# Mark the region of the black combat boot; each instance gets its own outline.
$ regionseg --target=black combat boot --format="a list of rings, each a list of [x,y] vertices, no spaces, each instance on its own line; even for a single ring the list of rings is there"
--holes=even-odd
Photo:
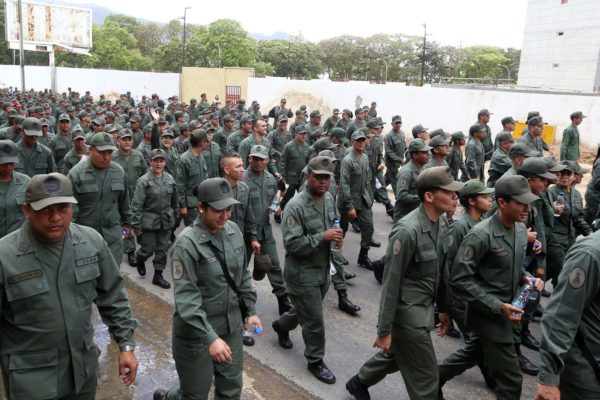
[[[291,310],[292,306],[291,302],[287,294],[281,296],[277,296],[279,316]]]
[[[358,265],[369,270],[373,270],[373,265],[371,260],[369,259],[368,254],[369,249],[367,248],[361,248],[357,261]]]
[[[153,284],[158,286],[164,289],[169,289],[171,286],[169,282],[164,279],[162,275],[162,271],[155,271],[152,281]]]
[[[385,257],[380,259],[372,262],[373,270],[375,278],[376,279],[378,283],[382,284],[384,271],[385,261]]]
[[[338,295],[338,306],[340,310],[345,312],[351,315],[355,315],[362,308],[352,303],[348,298],[346,289],[342,289],[337,291]]]
[[[349,393],[357,400],[372,400],[368,391],[368,386],[364,385],[359,379],[358,375],[354,375],[346,384],[346,388]]]
[[[146,270],[145,261],[147,261],[138,255],[136,258],[136,265],[138,273],[141,276],[145,276],[146,274]]]
[[[128,263],[131,267],[136,267],[137,265],[137,258],[136,251],[134,250],[132,250],[127,253]]]

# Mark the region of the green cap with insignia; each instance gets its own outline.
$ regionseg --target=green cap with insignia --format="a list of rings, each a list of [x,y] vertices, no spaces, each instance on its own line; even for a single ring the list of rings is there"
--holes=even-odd
[[[111,150],[113,151],[117,149],[114,143],[111,135],[105,132],[98,132],[93,134],[90,140],[90,146],[95,147],[99,151],[104,151]]]
[[[504,141],[508,141],[513,142],[515,141],[511,133],[507,132],[503,132],[496,135],[496,141],[500,142]]]
[[[252,157],[256,157],[260,158],[265,159],[269,157],[267,147],[266,147],[262,145],[253,145],[251,149],[249,156]]]
[[[0,164],[14,163],[18,163],[18,154],[17,150],[16,143],[11,140],[0,140]]]
[[[465,140],[466,138],[463,132],[461,131],[457,131],[451,134],[452,141],[453,140]]]
[[[318,156],[311,159],[308,164],[308,171],[318,175],[327,175],[334,176],[335,165],[330,157]]]
[[[551,180],[557,179],[554,174],[548,172],[548,165],[546,161],[542,158],[538,157],[531,157],[526,159],[525,159],[521,165],[517,170],[518,174],[527,173],[525,174],[535,175],[539,177]]]
[[[505,197],[509,197],[523,204],[528,204],[539,199],[540,198],[532,193],[528,182],[525,177],[518,175],[514,175],[510,176],[502,177],[496,181],[495,188],[495,194],[496,198]]]
[[[233,192],[228,182],[223,178],[209,178],[197,185],[194,191],[198,199],[197,201],[206,203],[215,210],[222,210],[231,206],[239,203],[233,196]]]
[[[363,131],[359,129],[358,129],[352,133],[351,137],[351,141],[355,141],[361,139],[365,139],[366,141],[366,137]]]
[[[59,123],[61,121],[71,121],[71,120],[68,114],[64,113],[62,113],[63,114],[60,114],[58,119]]]
[[[133,133],[130,129],[126,128],[125,129],[121,129],[118,134],[118,138],[133,137]]]
[[[69,203],[76,204],[77,202],[73,195],[72,184],[69,178],[62,174],[56,173],[34,175],[28,184],[25,193],[25,203],[29,204],[33,210],[38,211],[53,204],[62,203]]]
[[[465,183],[465,186],[458,192],[461,197],[471,196],[483,194],[489,194],[494,192],[494,188],[487,188],[484,183],[477,179],[471,179]]]
[[[381,128],[384,126],[376,119],[372,119],[367,123],[367,127],[371,129],[374,129]]]
[[[429,151],[433,148],[429,146],[420,138],[414,138],[410,143],[408,147],[408,151],[409,153],[416,152],[424,152]]]
[[[203,129],[195,129],[192,133],[191,135],[200,140],[208,140],[208,136],[205,130]]]
[[[537,157],[539,156],[539,152],[535,150],[532,150],[526,143],[518,142],[511,146],[511,148],[509,151],[509,158],[513,158],[517,156],[533,157]]]
[[[546,156],[548,157],[541,157],[546,161],[547,165],[547,168],[549,172],[558,172],[563,170],[567,167],[561,163],[558,163],[555,158],[551,156]]]
[[[332,144],[330,138],[326,137],[323,137],[315,142],[313,145],[313,150],[317,153],[318,153],[323,150],[336,148],[337,146],[336,144]]]
[[[449,137],[448,137],[443,134],[442,135],[438,135],[433,138],[429,141],[429,147],[445,146],[449,144]]]
[[[167,153],[162,149],[158,148],[153,150],[152,151],[150,155],[150,160],[153,160],[157,158],[162,158],[166,160],[167,156]]]
[[[329,136],[332,137],[337,137],[340,139],[342,139],[346,137],[346,132],[344,129],[338,127],[331,129],[329,132]]]
[[[416,185],[418,190],[426,190],[438,188],[450,191],[457,192],[461,190],[466,184],[454,180],[450,173],[449,167],[443,166],[438,167],[431,167],[421,172],[416,179]]]
[[[586,118],[586,114],[585,116],[582,111],[576,111],[572,113],[571,112],[570,119],[579,118]]]
[[[338,159],[336,158],[334,153],[330,150],[323,150],[318,153],[318,156],[328,157],[329,158],[333,161],[338,161]]]
[[[30,136],[42,136],[42,129],[41,122],[38,118],[32,117],[27,117],[23,122],[23,128],[25,135]]]

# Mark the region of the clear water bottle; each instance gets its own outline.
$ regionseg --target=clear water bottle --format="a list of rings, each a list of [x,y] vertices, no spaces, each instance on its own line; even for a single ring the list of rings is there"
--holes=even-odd
[[[338,219],[334,219],[333,226],[332,224],[332,229],[341,229],[340,221]],[[336,241],[331,241],[330,243],[332,252],[333,251],[337,251],[338,250],[338,246]]]
[[[272,200],[271,206],[269,208],[269,212],[271,213],[275,213],[280,204],[282,199],[282,195],[280,191],[277,191],[274,196]]]
[[[528,302],[536,299],[538,294],[534,288],[536,284],[536,279],[531,279],[531,284],[527,283],[521,286],[516,297],[515,298],[512,303],[513,306],[522,310],[524,309]],[[513,312],[513,316],[517,316],[518,314]]]
[[[553,204],[555,208],[562,206],[564,207],[565,203],[565,196],[564,192],[560,192],[557,198],[554,202]],[[561,214],[559,214],[555,212],[554,215],[554,217],[560,217]]]
[[[262,329],[261,327],[256,325],[253,325],[248,329],[245,325],[243,331],[243,336],[247,337],[251,337],[255,335],[254,334],[258,335],[262,334]]]

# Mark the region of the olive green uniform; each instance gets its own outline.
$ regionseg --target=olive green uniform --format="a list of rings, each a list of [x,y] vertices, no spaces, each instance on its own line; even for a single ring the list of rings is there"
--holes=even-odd
[[[371,182],[372,192],[377,200],[383,203],[387,207],[392,205],[388,197],[383,171],[378,169],[379,165],[383,163],[384,155],[383,153],[384,149],[383,138],[379,137],[375,137],[369,141],[370,145],[365,148],[365,153],[368,156],[373,178]],[[377,188],[377,180],[380,184],[381,187]]]
[[[66,155],[73,146],[71,133],[66,135],[60,132],[59,132],[50,139],[49,146],[58,169],[56,170],[60,171],[62,170],[63,160]],[[43,173],[49,173],[48,171]]]
[[[286,252],[285,267],[285,279],[293,306],[291,310],[283,314],[279,320],[279,324],[284,330],[289,331],[294,329],[300,324],[305,345],[304,355],[309,363],[316,362],[323,359],[325,351],[325,331],[322,301],[329,287],[330,282],[329,265],[331,246],[330,242],[324,240],[324,232],[328,229],[332,228],[334,220],[338,218],[334,200],[330,193],[326,192],[318,203],[308,190],[304,190],[292,199],[284,211],[282,229],[283,241]]]
[[[523,135],[517,139],[517,142],[524,143],[528,145],[532,150],[536,150],[542,155],[544,150],[548,151],[549,149],[548,145],[543,141],[541,137],[534,138],[528,131],[523,133]]]
[[[269,157],[268,166],[267,164],[268,171],[272,174],[277,174],[277,168],[275,163],[274,150],[269,139],[265,136],[262,141],[258,141],[254,135],[250,133],[250,135],[242,140],[238,148],[238,152],[244,164],[244,168],[248,168],[249,162],[249,157],[252,147],[256,145],[261,145],[267,148]]]
[[[208,178],[221,177],[220,162],[222,154],[219,145],[213,141],[210,141],[210,146],[202,152],[207,169]]]
[[[219,262],[208,242],[217,248],[225,262],[230,275],[249,309],[251,315],[255,315],[256,292],[251,284],[251,276],[246,266],[244,243],[241,232],[235,223],[228,221],[223,229],[214,234],[210,233],[202,221],[198,220],[194,226],[185,228],[178,237],[173,247],[171,266],[173,271],[175,312],[173,319],[173,354],[181,386],[169,390],[165,398],[169,400],[190,399],[207,399],[214,375],[215,383],[215,400],[239,399],[241,394],[243,365],[242,332],[242,318],[238,304],[238,298],[225,279]],[[219,338],[223,339],[230,346],[232,353],[232,363],[213,363],[207,348]]]
[[[468,141],[465,151],[466,166],[470,179],[478,179],[482,182],[485,182],[484,169],[485,153],[485,149],[482,142],[480,142],[474,139]]]
[[[7,398],[16,399],[72,399],[93,400],[95,396],[99,350],[94,342],[94,327],[92,323],[92,302],[96,306],[112,337],[121,348],[134,345],[133,336],[137,323],[131,316],[129,303],[123,287],[121,275],[108,247],[100,235],[92,229],[74,224],[70,225],[63,242],[58,245],[46,245],[39,242],[31,234],[29,223],[25,223],[21,228],[0,240],[0,359]]]
[[[21,141],[17,143],[18,160],[15,166],[15,171],[22,173],[31,177],[38,174],[49,174],[58,170],[51,152],[49,148],[37,142],[34,148],[28,148],[24,146]]]
[[[250,204],[250,190],[247,184],[241,181],[238,181],[235,187],[232,188],[234,199],[240,203],[232,205],[232,212],[230,220],[237,224],[245,238],[246,242],[257,240],[257,225],[253,209]]]
[[[25,202],[24,198],[26,186],[30,180],[30,176],[14,171],[10,182],[5,183],[0,181],[0,238],[1,238],[21,227],[25,220],[22,206]]]
[[[411,159],[399,170],[396,186],[397,190],[395,193],[396,201],[394,207],[394,213],[393,217],[394,221],[397,221],[419,206],[421,202],[417,195],[416,180],[417,176],[422,170]]]
[[[285,207],[285,206],[298,190],[301,182],[303,169],[306,167],[308,160],[310,148],[306,142],[299,144],[294,140],[284,145],[279,166],[279,170],[284,180],[288,186],[286,193],[280,204],[282,211]]]
[[[384,159],[386,168],[385,179],[384,178],[386,187],[391,184],[394,193],[397,193],[397,177],[399,169],[403,166],[406,149],[406,141],[404,131],[395,132],[393,129],[384,136],[384,145],[385,155]]]
[[[577,127],[571,124],[566,128],[563,132],[562,140],[560,148],[560,161],[565,160],[576,161],[579,159],[580,155],[579,143],[580,139],[579,131]]]
[[[597,232],[577,242],[568,253],[556,287],[550,298],[541,322],[542,334],[540,349],[541,360],[539,382],[546,385],[559,386],[561,393],[561,399],[569,400],[578,399],[600,399],[600,384],[591,366],[583,356],[581,349],[575,341],[576,332],[580,333],[586,346],[596,361],[600,359],[600,268],[600,233]]]
[[[229,135],[227,140],[226,153],[227,154],[239,153],[239,149],[241,142],[252,134],[251,132],[245,135],[239,130]],[[241,160],[246,163],[248,161],[243,159]]]
[[[138,264],[143,264],[154,253],[153,264],[155,272],[162,272],[165,268],[167,260],[167,251],[169,244],[169,239],[179,210],[175,179],[165,171],[161,177],[155,176],[151,170],[138,179],[134,193],[131,207],[132,211],[132,229],[141,232],[140,245],[138,252]]]
[[[499,148],[494,151],[491,159],[488,170],[488,174],[487,187],[492,188],[495,186],[495,182],[504,175],[505,172],[509,170],[512,166],[512,162],[508,153]]]
[[[197,197],[192,193],[193,187],[208,178],[207,170],[204,158],[201,153],[198,157],[194,155],[190,149],[183,153],[180,157],[175,166],[176,171],[175,173],[176,189],[180,208],[187,208],[187,214],[184,218],[184,222],[185,226],[191,226],[198,215],[197,206]]]
[[[227,145],[229,136],[233,133],[233,129],[231,130],[227,130],[224,128],[220,128],[213,138],[213,141],[219,145],[221,153],[223,154],[227,154]]]
[[[455,180],[459,180],[459,172],[461,172],[460,181],[467,181],[469,178],[469,174],[465,164],[464,159],[463,153],[461,149],[452,144],[450,147],[449,153],[446,157],[446,161],[450,170],[451,174]]]
[[[67,175],[71,168],[79,162],[84,155],[89,156],[89,152],[86,145],[86,150],[82,155],[76,152],[74,147],[66,154],[63,160],[63,167],[61,173]]]
[[[479,122],[476,123],[483,127],[484,136],[481,141],[484,148],[484,154],[485,161],[490,160],[492,156],[494,149],[494,144],[491,138],[492,137],[490,125]]]
[[[68,176],[71,180],[73,185],[73,194],[79,203],[74,205],[73,220],[79,224],[91,227],[98,231],[106,241],[118,266],[121,262],[123,251],[122,227],[131,227],[131,219],[130,196],[123,167],[112,161],[105,170],[98,170],[91,163],[90,158],[74,166],[69,172]]]
[[[598,212],[600,204],[600,158],[597,158],[593,164],[592,172],[592,176],[586,187],[585,200],[586,205],[584,212],[585,219],[588,224],[591,224],[597,217]]]

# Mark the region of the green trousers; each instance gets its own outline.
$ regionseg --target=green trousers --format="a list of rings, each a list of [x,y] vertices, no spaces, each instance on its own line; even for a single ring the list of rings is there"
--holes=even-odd
[[[139,261],[145,262],[150,257],[154,254],[153,265],[155,271],[160,272],[164,270],[167,262],[167,251],[169,246],[170,236],[172,231],[170,229],[166,230],[143,230],[140,242],[140,248],[138,252]]]
[[[187,339],[177,337],[175,331],[173,337],[173,354],[179,379],[180,385],[169,390],[165,399],[170,400],[207,400],[213,379],[215,388],[214,395],[214,400],[240,399],[243,383],[242,379],[243,361],[242,335],[241,330],[234,333],[220,337],[230,346],[232,353],[232,363],[219,363],[213,362],[209,354],[208,347],[198,342],[193,342]]]
[[[331,276],[332,281],[335,291],[343,290],[347,290],[347,282],[344,275],[344,271],[343,258],[342,253],[338,251],[336,252],[332,251],[332,261],[334,266],[336,270],[335,274]]]
[[[272,293],[279,297],[283,296],[287,294],[287,290],[277,252],[276,242],[272,241],[261,241],[261,252],[268,254],[271,258],[272,268],[266,273],[272,288]],[[250,263],[251,257],[253,253],[250,243],[246,241],[246,251],[248,263]]]
[[[379,352],[369,359],[359,370],[358,375],[360,382],[367,386],[373,386],[383,379],[386,375],[394,373],[398,371],[398,367],[392,351],[388,351],[387,353]]]
[[[369,248],[372,240],[374,231],[373,222],[373,213],[371,208],[364,208],[360,210],[356,210],[358,222],[360,228],[361,240],[360,244],[361,248]],[[348,229],[349,221],[347,210],[340,210],[340,224],[345,236]]]
[[[329,287],[329,281],[321,286],[301,287],[293,288],[288,294],[293,305],[292,309],[280,316],[279,321],[280,326],[284,329],[290,331],[300,325],[302,330],[302,335],[305,346],[304,356],[309,363],[318,361],[323,359],[325,351],[325,331],[323,313],[323,299]]]
[[[195,220],[198,216],[198,210],[196,206],[192,207],[187,207],[187,212],[188,210],[187,216],[183,217],[184,223],[186,227],[191,226]]]
[[[94,227],[103,237],[107,244],[118,266],[120,266],[122,259],[123,251],[123,247],[122,230],[120,225],[115,225],[110,227],[102,227],[98,228]]]

